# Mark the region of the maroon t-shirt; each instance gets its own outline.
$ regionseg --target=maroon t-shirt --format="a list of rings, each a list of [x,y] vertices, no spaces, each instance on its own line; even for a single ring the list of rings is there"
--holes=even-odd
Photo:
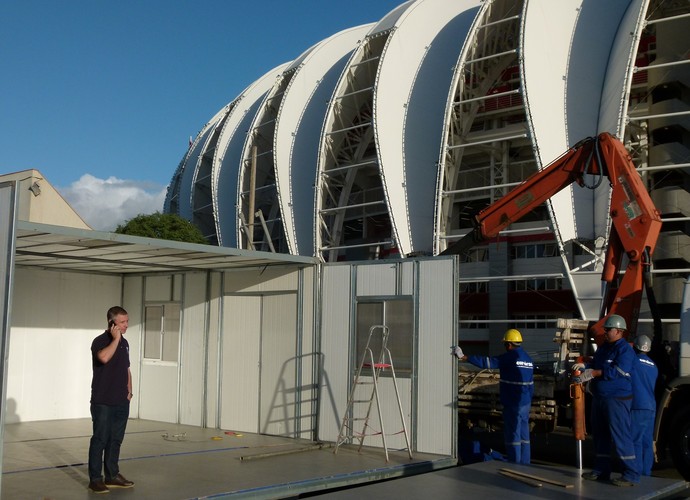
[[[113,357],[107,363],[103,363],[98,360],[97,353],[109,345],[112,341],[112,335],[107,331],[94,339],[91,346],[93,371],[93,376],[91,388],[91,404],[120,405],[129,403],[128,396],[128,370],[130,366],[129,355],[129,346],[127,341],[122,335]]]

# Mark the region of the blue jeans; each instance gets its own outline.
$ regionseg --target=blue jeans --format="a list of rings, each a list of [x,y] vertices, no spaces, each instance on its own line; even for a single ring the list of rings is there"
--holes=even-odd
[[[91,404],[90,408],[92,417],[93,429],[93,434],[90,441],[89,452],[89,477],[91,481],[99,480],[103,478],[102,472],[104,471],[106,481],[115,478],[119,473],[119,459],[121,444],[124,438],[129,412],[129,404],[115,406],[95,404]]]

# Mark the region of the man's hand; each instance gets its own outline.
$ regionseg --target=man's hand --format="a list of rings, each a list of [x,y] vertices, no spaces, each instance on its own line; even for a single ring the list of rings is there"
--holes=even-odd
[[[573,382],[580,384],[591,380],[594,378],[593,371],[592,369],[585,369],[582,373],[582,374],[573,378]]]
[[[464,354],[462,350],[459,346],[451,346],[451,355],[454,355],[456,358],[461,359],[464,355]]]
[[[585,364],[583,363],[575,363],[574,365],[573,363],[571,370],[574,371],[584,371],[585,369]]]
[[[122,335],[121,332],[120,328],[114,323],[110,326],[109,330],[113,339],[119,341]]]

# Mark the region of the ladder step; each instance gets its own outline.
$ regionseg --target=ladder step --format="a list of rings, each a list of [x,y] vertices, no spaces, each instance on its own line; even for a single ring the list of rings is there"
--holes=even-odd
[[[374,368],[390,368],[392,365],[388,363],[375,363],[373,366]],[[369,368],[373,367],[370,363],[364,363],[363,366]]]

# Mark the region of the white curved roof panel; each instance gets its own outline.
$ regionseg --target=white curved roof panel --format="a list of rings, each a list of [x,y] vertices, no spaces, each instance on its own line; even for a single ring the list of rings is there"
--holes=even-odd
[[[274,158],[276,179],[284,226],[291,253],[302,255],[314,254],[313,241],[314,213],[314,187],[320,135],[324,116],[335,86],[353,50],[374,24],[370,24],[342,31],[325,40],[302,59],[302,65],[292,78],[282,99],[274,136]]]
[[[392,29],[397,23],[399,19],[410,6],[415,3],[416,0],[410,0],[403,3],[391,11],[378,22],[375,25],[368,34],[368,36],[374,36]]]
[[[212,174],[212,187],[214,195],[214,207],[219,245],[236,247],[237,215],[236,202],[238,194],[238,173],[242,157],[242,150],[248,131],[261,102],[268,91],[289,64],[289,62],[272,69],[247,87],[239,97],[230,115],[226,120],[219,136]]]
[[[191,221],[193,216],[192,199],[192,193],[196,171],[198,167],[200,158],[203,153],[206,149],[207,143],[216,127],[221,123],[225,115],[228,111],[230,105],[228,104],[217,113],[202,129],[197,136],[192,145],[181,174],[180,188],[178,206],[178,213],[181,217]]]
[[[383,51],[374,96],[375,131],[381,171],[390,212],[401,254],[432,251],[433,237],[434,202],[439,151],[443,134],[445,103],[453,77],[453,70],[469,30],[479,10],[480,1],[476,0],[449,2],[445,0],[418,0],[401,13]]]
[[[557,2],[546,0],[530,0],[526,6],[522,36],[522,64],[524,95],[529,111],[529,120],[538,157],[542,167],[550,163],[570,147],[585,137],[594,136],[600,131],[600,115],[602,92],[606,80],[610,55],[620,22],[631,0],[613,0],[605,2],[588,2],[581,0],[564,0]],[[566,241],[576,238],[594,238],[593,191],[570,186],[551,198],[550,203],[561,240]]]

